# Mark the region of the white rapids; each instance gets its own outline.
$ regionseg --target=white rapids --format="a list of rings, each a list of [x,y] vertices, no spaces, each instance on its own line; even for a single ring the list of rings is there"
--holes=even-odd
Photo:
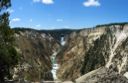
[[[56,61],[55,59],[57,54],[57,52],[54,52],[52,56],[51,55],[52,66],[52,70],[51,71],[53,75],[54,80],[58,79],[57,78],[56,72],[57,74],[57,68],[58,70],[59,66]]]

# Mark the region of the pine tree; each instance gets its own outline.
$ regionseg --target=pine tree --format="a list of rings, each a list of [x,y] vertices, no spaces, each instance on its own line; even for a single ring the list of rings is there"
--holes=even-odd
[[[9,13],[6,11],[8,7],[9,8],[11,5],[11,4],[10,0],[0,0],[0,83],[2,83],[6,80],[3,79],[8,78],[10,78],[11,77],[10,70],[12,68],[18,63],[18,56],[17,52],[14,47],[14,43],[15,41],[14,37],[14,33],[12,29],[10,28],[9,23]]]

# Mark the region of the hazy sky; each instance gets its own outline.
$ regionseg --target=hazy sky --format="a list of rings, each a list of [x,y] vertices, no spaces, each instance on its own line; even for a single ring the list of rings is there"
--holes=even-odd
[[[128,4],[128,0],[12,0],[12,7],[9,9],[7,10],[11,13],[10,18],[10,23],[11,27],[29,27],[37,29],[50,29],[71,28],[81,28],[92,27],[98,24],[104,24],[114,22],[128,22],[128,10],[127,12]]]

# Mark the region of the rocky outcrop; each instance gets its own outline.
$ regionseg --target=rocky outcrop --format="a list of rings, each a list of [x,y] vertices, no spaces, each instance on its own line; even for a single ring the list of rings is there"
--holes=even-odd
[[[15,31],[16,33],[15,32],[16,39],[16,43],[17,47],[16,48],[20,55],[20,61],[16,68],[14,68],[14,73],[13,77],[15,80],[22,79],[32,81],[50,80],[53,80],[53,77],[51,72],[52,68],[52,65],[50,57],[53,53],[57,51],[60,46],[59,44],[50,34],[40,33],[36,31],[32,30],[17,30]]]
[[[66,42],[67,42],[60,52],[57,56],[58,63],[60,64],[60,67],[57,74],[59,79],[64,80],[73,80],[73,81],[77,78],[81,77],[83,75],[88,73],[101,67],[104,67],[108,69],[115,68],[112,70],[116,73],[114,75],[118,77],[116,78],[119,78],[125,74],[127,77],[126,73],[128,70],[128,48],[128,24],[113,24],[111,25],[99,26],[95,28],[91,29],[86,29],[74,32],[69,35]],[[105,76],[110,76],[111,75],[107,75]],[[90,82],[90,83],[94,83],[93,82]],[[105,72],[107,72],[106,69]],[[118,73],[119,75],[119,76],[117,75]],[[94,82],[95,83],[97,83],[98,82]],[[108,79],[107,77],[105,78]],[[112,78],[114,78],[113,76]],[[103,83],[102,81],[101,83]]]
[[[88,73],[82,76],[75,80],[76,83],[128,83],[128,79],[127,79],[123,76],[119,74],[111,69],[105,68],[106,67],[103,67],[99,68]]]

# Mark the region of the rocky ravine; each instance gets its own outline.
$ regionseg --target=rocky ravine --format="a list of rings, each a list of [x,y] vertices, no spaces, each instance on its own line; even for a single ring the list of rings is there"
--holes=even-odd
[[[53,77],[51,72],[52,68],[52,63],[50,58],[53,53],[57,51],[60,46],[60,45],[50,34],[40,33],[34,30],[17,30],[14,32],[16,32],[15,34],[16,38],[17,50],[20,54],[21,58],[19,59],[21,59],[19,63],[15,69],[14,68],[14,73],[13,77],[15,80],[22,79],[32,81],[50,80],[53,80]]]
[[[52,31],[40,31],[24,29],[25,30],[16,30],[16,32],[15,37],[16,35],[17,49],[18,51],[21,55],[21,59],[19,65],[15,68],[14,75],[14,79],[23,79],[32,81],[49,80],[53,80],[53,76],[51,72],[52,68],[52,62],[50,58],[52,54],[53,55],[57,53],[56,57],[57,63],[55,64],[59,64],[59,68],[57,72],[57,78],[62,81],[73,81],[79,83],[83,82],[86,83],[128,83],[128,52],[128,23],[120,24],[122,23],[118,24],[114,24],[108,25],[98,26],[94,28],[77,30],[60,30],[58,31],[62,31],[59,33],[55,29],[52,33]],[[65,43],[64,45],[60,45],[60,41],[63,36],[63,38]]]
[[[115,24],[111,25],[107,25],[98,27],[91,29],[86,29],[78,31],[76,31],[70,34],[67,39],[65,46],[63,48],[57,56],[57,60],[60,65],[60,67],[57,74],[58,78],[64,81],[66,80],[70,80],[75,81],[78,83],[80,82],[91,83],[128,83],[126,77],[128,78],[128,34],[128,24],[119,24],[113,25]]]

